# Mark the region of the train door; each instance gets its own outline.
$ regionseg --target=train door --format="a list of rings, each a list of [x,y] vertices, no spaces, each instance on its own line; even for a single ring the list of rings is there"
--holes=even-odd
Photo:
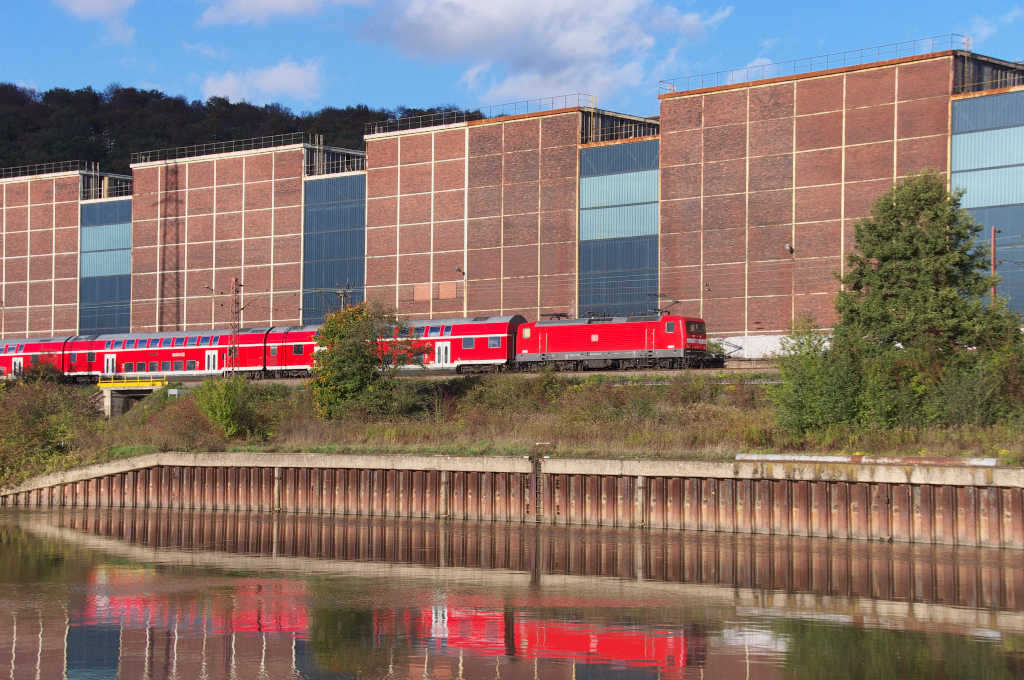
[[[215,372],[218,370],[217,363],[218,363],[217,350],[207,350],[205,353],[205,370],[209,372]]]
[[[104,355],[104,374],[116,374],[116,355],[110,354],[112,355]]]
[[[12,376],[21,376],[23,372],[23,358],[17,357],[12,359]]]
[[[435,359],[434,360],[435,364],[440,368],[449,368],[451,365],[450,342],[437,342],[434,346]]]

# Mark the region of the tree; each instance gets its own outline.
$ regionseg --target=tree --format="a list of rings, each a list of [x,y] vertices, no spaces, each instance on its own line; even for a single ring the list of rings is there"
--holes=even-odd
[[[991,346],[992,342],[1009,338],[1020,321],[1001,300],[989,305],[986,295],[997,281],[987,274],[989,250],[975,241],[982,227],[960,206],[961,192],[949,193],[944,176],[932,171],[903,178],[874,202],[870,217],[859,220],[854,226],[858,250],[846,256],[849,272],[841,278],[844,288],[836,297],[837,333],[871,340],[880,345],[914,346],[943,351],[959,346]]]
[[[376,302],[370,302],[353,306],[327,315],[317,337],[318,349],[314,355],[311,384],[312,395],[320,417],[333,418],[341,414],[355,402],[360,401],[367,405],[377,404],[390,393],[390,381],[402,367],[420,363],[433,352],[431,344],[414,336],[410,327],[399,320],[395,309]]]

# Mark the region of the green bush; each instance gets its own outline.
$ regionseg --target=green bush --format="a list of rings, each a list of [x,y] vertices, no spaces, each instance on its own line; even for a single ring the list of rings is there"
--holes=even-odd
[[[225,437],[232,439],[244,438],[265,440],[272,434],[276,421],[273,404],[288,399],[291,392],[283,385],[256,383],[241,377],[207,380],[191,392],[190,397],[207,417],[222,428]]]
[[[172,402],[165,408],[152,414],[146,422],[146,430],[148,437],[159,449],[167,451],[222,451],[225,443],[222,427],[210,419],[193,400],[183,398]]]

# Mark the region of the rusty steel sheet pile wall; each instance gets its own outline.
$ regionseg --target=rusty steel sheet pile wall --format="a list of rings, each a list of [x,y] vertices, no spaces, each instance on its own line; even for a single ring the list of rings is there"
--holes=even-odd
[[[196,454],[162,453],[138,457],[36,478],[14,489],[0,490],[0,503],[5,506],[135,508],[288,513],[517,522],[892,541],[931,544],[1024,548],[1024,470],[1013,468],[979,468],[862,464],[695,461],[644,461],[553,458],[295,454]]]

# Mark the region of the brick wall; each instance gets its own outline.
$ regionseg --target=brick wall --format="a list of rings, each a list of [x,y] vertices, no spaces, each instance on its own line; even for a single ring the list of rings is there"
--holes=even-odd
[[[26,336],[73,335],[78,331],[78,246],[80,177],[78,172],[57,175],[17,178],[0,182],[0,232],[2,236],[3,269],[2,288],[4,337],[13,338]]]
[[[576,220],[578,113],[574,112],[477,122],[453,128],[419,131],[367,139],[367,232],[366,297],[394,303],[401,313],[417,317],[466,314],[470,316],[521,313],[533,320],[547,312],[576,312]],[[466,280],[456,267],[468,273]]]
[[[839,286],[834,274],[843,272],[844,256],[854,246],[853,223],[869,212],[872,201],[902,175],[928,167],[947,173],[951,56],[935,56],[768,83],[726,87],[696,93],[664,96],[661,105],[661,291],[684,302],[681,312],[703,315],[714,334],[775,333],[787,331],[794,319],[810,313],[824,327],[834,322],[833,297]]]
[[[132,331],[139,332],[227,327],[231,315],[227,295],[212,297],[205,285],[227,294],[234,276],[243,282],[243,327],[299,324],[301,277],[301,217],[303,149],[294,147],[278,149],[134,166]]]

